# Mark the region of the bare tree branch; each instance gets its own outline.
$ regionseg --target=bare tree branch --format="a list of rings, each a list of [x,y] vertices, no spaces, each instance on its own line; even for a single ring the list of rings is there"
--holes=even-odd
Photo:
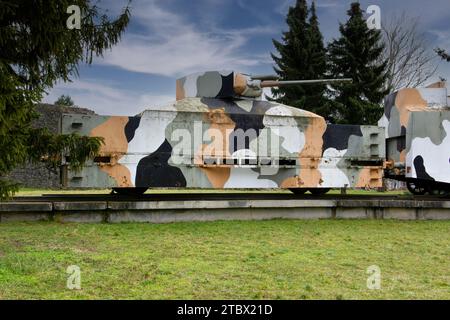
[[[388,72],[389,76],[386,85],[388,89],[394,91],[404,87],[417,87],[422,85],[436,73],[438,66],[437,58],[430,48],[423,33],[418,30],[419,18],[407,16],[405,12],[399,16],[393,15],[385,20],[383,24],[383,40],[385,47],[383,58],[388,61]]]

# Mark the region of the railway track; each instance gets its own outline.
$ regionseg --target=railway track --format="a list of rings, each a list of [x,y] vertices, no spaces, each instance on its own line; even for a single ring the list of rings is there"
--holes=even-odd
[[[319,196],[307,195],[299,195],[283,193],[171,193],[156,193],[154,194],[147,194],[140,196],[128,196],[112,194],[73,194],[69,195],[65,194],[45,194],[41,196],[27,196],[15,197],[9,202],[54,202],[58,201],[71,202],[80,202],[85,201],[89,202],[102,201],[127,202],[138,202],[179,201],[210,201],[233,200],[327,200],[369,200],[373,201],[384,200],[426,201],[450,201],[449,196],[431,196],[427,195],[423,196],[401,195],[343,195],[331,194]]]

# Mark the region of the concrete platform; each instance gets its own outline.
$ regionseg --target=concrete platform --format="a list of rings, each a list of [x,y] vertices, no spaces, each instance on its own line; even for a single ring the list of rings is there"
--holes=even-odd
[[[281,200],[239,200],[142,201],[98,201],[84,202],[80,201],[26,202],[8,202],[0,203],[0,222],[19,221],[49,221],[95,223],[117,223],[130,222],[169,223],[183,221],[251,220],[286,219],[387,219],[410,220],[450,220],[450,201],[406,200],[381,200],[373,199],[355,200],[323,200],[317,199]]]

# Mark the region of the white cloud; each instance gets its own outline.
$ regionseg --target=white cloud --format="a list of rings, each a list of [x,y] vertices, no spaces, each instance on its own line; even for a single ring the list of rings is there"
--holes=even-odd
[[[104,55],[104,59],[95,59],[95,64],[113,66],[127,71],[175,77],[203,70],[209,70],[236,69],[244,72],[260,64],[272,64],[269,54],[248,52],[243,50],[249,39],[256,35],[273,33],[275,29],[269,26],[258,26],[236,30],[224,30],[213,24],[208,25],[207,29],[200,29],[201,23],[187,21],[182,12],[172,12],[163,8],[162,1],[154,0],[140,0],[131,3],[132,11],[132,21],[135,25],[135,29],[129,28],[118,45]],[[69,94],[77,105],[91,109],[99,114],[110,115],[133,115],[141,112],[150,106],[166,104],[174,100],[175,96],[175,85],[168,91],[162,92],[140,92],[130,89],[121,89],[119,79],[110,83],[90,78],[92,79],[76,79],[71,83],[60,83],[52,89],[49,95],[43,100],[48,103],[53,103],[61,94]],[[118,14],[124,5],[123,1],[112,1],[108,3],[109,13]],[[129,30],[139,30],[139,34],[131,32]]]
[[[446,30],[430,30],[429,33],[436,37],[436,41],[435,41],[438,45],[439,47],[446,48],[450,48],[450,31]]]
[[[295,4],[294,0],[283,0],[279,2],[277,8],[276,6],[275,11],[279,14],[284,16],[287,14],[288,10],[289,7],[295,5]]]
[[[130,33],[126,33],[121,42],[110,52],[106,53],[104,59],[98,61],[99,63],[118,67],[130,71],[168,76],[179,76],[202,70],[210,70],[235,69],[246,71],[251,67],[267,63],[268,59],[261,59],[261,55],[245,52],[243,47],[253,35],[273,33],[273,29],[268,26],[248,28],[239,30],[225,30],[211,26],[207,32],[199,29],[196,25],[185,20],[181,14],[168,11],[162,8],[157,1],[153,0],[139,1],[133,7],[132,14],[137,23],[145,27],[147,36]]]
[[[63,83],[59,84],[53,88],[49,95],[44,98],[44,102],[49,103],[53,103],[57,98],[63,94],[69,94],[77,106],[88,108],[102,115],[122,115],[131,116],[139,113],[151,106],[163,105],[174,101],[174,94],[139,94],[135,92],[116,88],[112,86],[103,85],[98,83],[93,80],[76,80],[75,82],[69,83]]]

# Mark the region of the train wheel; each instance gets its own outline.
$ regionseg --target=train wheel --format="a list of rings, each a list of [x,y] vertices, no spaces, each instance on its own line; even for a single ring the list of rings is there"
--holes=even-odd
[[[428,191],[426,187],[420,184],[418,184],[414,182],[407,182],[407,188],[409,191],[410,192],[415,195],[425,195],[427,192]]]
[[[321,196],[319,195],[324,195],[330,191],[332,189],[326,188],[316,188],[312,189],[309,189],[309,191],[312,195]]]
[[[429,195],[440,196],[446,196],[450,195],[450,190],[446,189],[433,188],[432,187],[428,188]]]
[[[134,188],[113,188],[113,193],[121,195],[132,196],[138,196],[142,195],[146,192],[148,188],[142,187],[138,187]]]
[[[289,189],[291,192],[297,195],[302,195],[306,193],[307,189],[301,188],[293,188]]]

